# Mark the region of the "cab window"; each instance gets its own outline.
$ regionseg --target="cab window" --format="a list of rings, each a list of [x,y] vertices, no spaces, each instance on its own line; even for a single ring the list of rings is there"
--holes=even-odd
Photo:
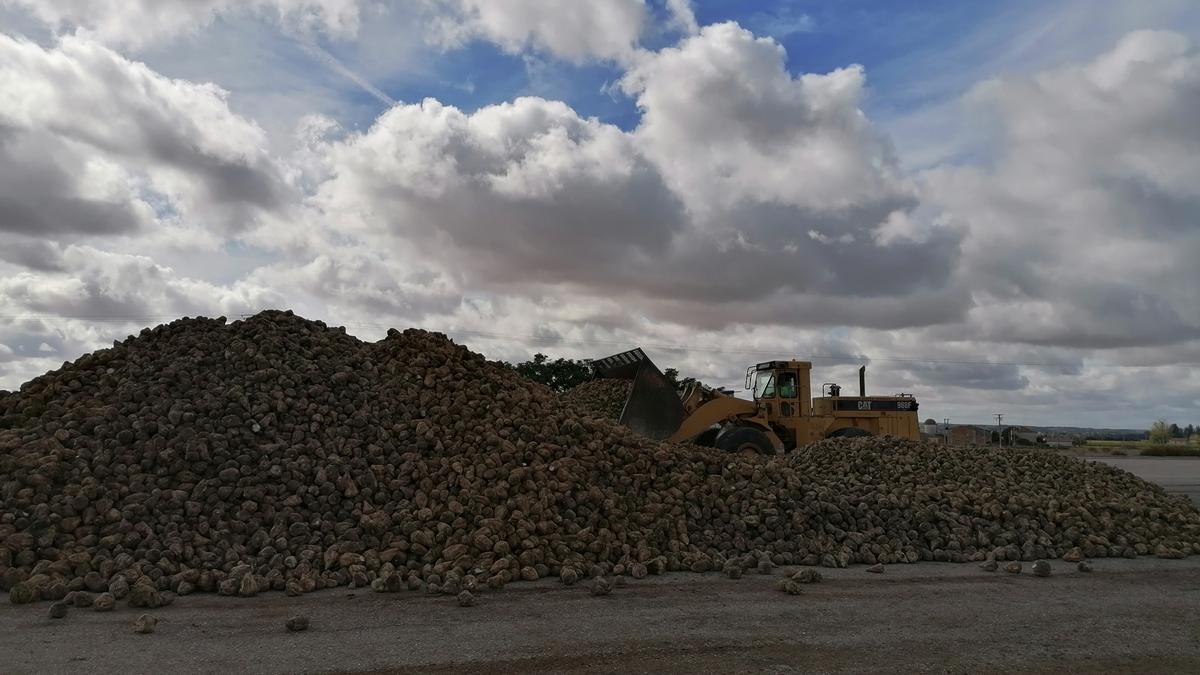
[[[771,398],[775,397],[775,392],[774,377],[773,373],[760,373],[757,377],[755,385],[754,396],[756,399],[763,398]]]
[[[797,373],[789,371],[784,371],[779,374],[779,379],[778,390],[780,398],[797,398]]]

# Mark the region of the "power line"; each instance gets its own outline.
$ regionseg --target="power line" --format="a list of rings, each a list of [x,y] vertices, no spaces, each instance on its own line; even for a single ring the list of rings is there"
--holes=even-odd
[[[901,362],[958,365],[1022,366],[1074,368],[1076,364],[1040,362],[990,361],[933,359],[892,356],[871,356],[863,354],[833,354],[807,353],[806,360],[873,361]],[[624,346],[630,345],[629,341],[599,340],[600,339],[582,340],[549,336],[508,335],[484,331],[461,329],[449,329],[441,331],[450,334],[459,334],[503,340],[515,340],[586,345],[597,345],[602,344]],[[680,351],[694,351],[765,356],[777,358],[784,354],[795,353],[790,350],[775,350],[745,349],[725,347],[644,342],[639,342],[638,347]]]
[[[1067,370],[1082,367],[1084,364],[1026,361],[998,361],[939,359],[887,355],[806,353],[806,360],[843,361],[868,361],[947,365],[1012,366],[1058,368]],[[469,329],[430,329],[452,335],[467,335],[491,339],[558,344],[591,345],[613,345],[625,348],[634,343],[627,340],[580,339],[546,336],[507,334]],[[778,359],[785,355],[797,353],[791,349],[770,350],[712,346],[645,342],[637,342],[637,346],[654,349],[762,356]],[[1180,363],[1157,366],[1122,364],[1091,364],[1091,367],[1111,368],[1200,367],[1200,363]],[[346,325],[359,325],[375,327],[387,327],[382,325],[346,321]]]
[[[474,329],[446,328],[427,328],[450,335],[468,336],[492,340],[545,344],[566,344],[578,346],[612,346],[624,349],[637,342],[639,347],[672,351],[697,352],[778,358],[797,353],[792,349],[757,349],[710,345],[691,345],[596,338],[584,339],[548,335],[516,334]],[[997,361],[958,359],[948,359],[887,355],[808,353],[805,358],[812,361],[828,361],[859,362],[864,361],[940,365],[988,366],[1057,368],[1067,370],[1078,368],[1083,364],[1034,361]],[[27,314],[23,315],[0,315],[2,320],[48,320],[61,319],[110,323],[136,323],[146,321],[171,321],[181,318],[178,314],[157,314],[114,316],[47,315]],[[1165,364],[1160,366],[1106,363],[1089,365],[1095,368],[1138,368],[1171,367],[1200,368],[1200,363]],[[357,326],[384,330],[395,327],[390,324],[359,321],[343,321],[340,325]],[[254,315],[242,314],[243,319]]]
[[[806,353],[806,360],[864,361],[901,362],[949,365],[1017,366],[1065,368],[1076,368],[1078,364],[1042,362],[955,360],[891,356],[871,356],[863,354],[832,354]],[[472,329],[454,329],[438,328],[433,330],[451,335],[464,335],[499,340],[556,344],[573,344],[579,346],[608,345],[626,348],[632,344],[630,340],[583,339],[527,334],[510,334]],[[795,351],[785,349],[773,350],[732,348],[719,346],[687,345],[638,341],[637,347],[674,351],[685,351],[762,356],[777,358]],[[371,322],[347,321],[343,324],[386,329],[393,326]]]
[[[136,323],[146,321],[171,321],[181,318],[179,314],[145,315],[125,315],[93,316],[24,314],[26,315],[0,315],[0,319],[16,321],[21,320],[65,320],[88,321],[111,323]]]

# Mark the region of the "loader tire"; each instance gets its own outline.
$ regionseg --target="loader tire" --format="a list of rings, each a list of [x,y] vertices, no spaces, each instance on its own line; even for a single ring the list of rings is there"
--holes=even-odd
[[[775,450],[766,434],[760,430],[752,427],[728,427],[719,434],[716,440],[716,447],[724,451],[737,453],[748,452],[765,455],[775,455]]]
[[[852,427],[844,427],[828,434],[827,438],[842,438],[865,437],[873,435],[868,431],[860,428]]]
[[[700,434],[693,440],[691,442],[696,445],[707,447],[716,447],[717,439],[720,433],[720,429],[708,429]]]

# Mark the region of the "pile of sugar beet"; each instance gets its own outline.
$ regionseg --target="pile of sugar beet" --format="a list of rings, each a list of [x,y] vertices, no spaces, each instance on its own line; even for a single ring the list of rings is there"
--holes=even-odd
[[[78,604],[157,606],[194,591],[249,596],[269,590],[298,594],[335,586],[435,592],[488,591],[518,580],[693,572],[765,565],[824,565],[1153,554],[1174,557],[1200,553],[1200,515],[1189,503],[1120,470],[1032,450],[957,449],[893,439],[828,440],[773,459],[736,456],[708,448],[655,442],[564,402],[557,394],[434,333],[408,329],[371,344],[288,312],[268,311],[228,325],[224,319],[181,319],[87,355],[0,398],[0,583],[15,603],[71,597]]]
[[[615,421],[620,419],[626,401],[632,388],[632,382],[628,380],[599,378],[578,385],[569,389],[562,394],[562,401],[586,414]]]

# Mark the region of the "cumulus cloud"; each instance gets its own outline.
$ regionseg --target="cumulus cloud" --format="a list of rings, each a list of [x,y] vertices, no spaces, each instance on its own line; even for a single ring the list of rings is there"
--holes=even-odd
[[[280,300],[281,296],[274,291],[244,283],[222,287],[200,280],[180,276],[146,257],[110,252],[87,246],[71,245],[62,250],[60,263],[62,271],[54,274],[19,272],[5,275],[0,281],[0,302],[6,310],[4,314],[33,314],[85,318],[132,318],[210,313],[235,313]]]
[[[885,136],[871,124],[860,108],[865,81],[862,69],[854,65],[825,74],[790,75],[785,66],[785,50],[770,38],[758,38],[734,23],[709,26],[677,46],[642,56],[620,83],[642,109],[642,121],[633,133],[639,147],[686,206],[694,238],[680,246],[678,266],[661,275],[676,289],[696,288],[690,299],[708,307],[690,307],[695,316],[719,314],[744,320],[800,321],[896,326],[942,322],[961,314],[969,304],[965,290],[944,288],[957,260],[958,232],[933,225],[905,230],[893,225],[917,205],[916,190],[905,175]],[[688,270],[702,270],[715,284],[698,284],[684,277]]]
[[[700,28],[694,13],[691,0],[666,0],[666,5],[670,19],[670,22],[673,27],[687,34],[694,34],[698,32]]]
[[[103,345],[115,333],[180,315],[236,313],[284,302],[277,290],[237,280],[222,283],[182,274],[156,260],[186,247],[189,256],[230,245],[230,239],[269,219],[284,217],[297,203],[285,171],[265,150],[265,136],[257,124],[230,111],[226,93],[214,86],[170,79],[89,39],[69,35],[50,48],[0,34],[0,342],[13,357],[0,376],[9,387],[63,360]],[[222,265],[198,270],[201,275],[214,274]]]
[[[612,277],[610,265],[615,261],[644,259],[664,254],[674,232],[683,227],[681,206],[663,185],[657,172],[636,152],[629,137],[617,127],[581,117],[565,104],[537,98],[520,98],[511,103],[485,107],[469,115],[433,100],[391,108],[365,134],[355,134],[329,148],[336,176],[320,188],[318,200],[324,211],[357,221],[362,232],[384,232],[420,246],[457,277],[473,283],[520,281],[603,283]]]
[[[0,102],[0,233],[55,237],[69,235],[107,235],[138,230],[153,220],[152,207],[137,196],[137,185],[128,172],[101,157],[83,156],[51,131],[21,124],[7,115],[8,107]],[[4,79],[4,67],[0,65],[0,80]],[[0,36],[0,52],[4,45]]]
[[[42,272],[63,271],[63,265],[61,251],[54,243],[44,240],[12,236],[8,236],[1,240],[4,244],[0,249],[0,260],[20,267]]]
[[[228,316],[235,319],[239,314],[286,303],[282,292],[244,280],[224,285],[181,275],[145,256],[118,253],[84,245],[71,244],[56,253],[54,269],[25,270],[0,267],[0,361],[12,361],[0,368],[0,387],[16,388],[21,382],[131,332],[185,315]]]
[[[341,36],[351,35],[359,28],[362,0],[0,0],[0,4],[21,8],[56,30],[80,30],[105,43],[136,48],[182,34],[193,32],[210,24],[219,17],[247,13],[270,17],[289,29],[303,33],[320,32]]]
[[[266,140],[260,126],[230,111],[226,93],[215,86],[169,79],[92,41],[70,36],[50,48],[0,34],[0,189],[0,231],[62,238],[68,235],[109,235],[143,230],[159,219],[186,219],[229,233],[247,228],[261,213],[280,209],[287,189],[280,170],[265,150]]]
[[[778,204],[831,214],[865,205],[883,205],[889,211],[913,203],[914,196],[884,136],[872,127],[860,108],[865,79],[861,66],[851,66],[823,74],[790,75],[785,66],[786,51],[771,38],[758,38],[733,22],[704,27],[699,35],[684,40],[679,46],[643,56],[621,81],[622,88],[634,97],[643,115],[637,131],[637,138],[692,209],[705,213],[747,202]]]
[[[431,316],[451,314],[458,309],[462,300],[461,291],[450,278],[403,256],[390,255],[384,251],[344,245],[340,247],[328,247],[305,262],[294,260],[255,269],[245,280],[252,287],[287,290],[287,303],[302,313],[339,316],[344,320],[375,321],[380,317],[403,317],[416,323]]]
[[[101,43],[136,46],[184,31],[236,12],[275,16],[297,30],[349,34],[351,2],[197,2],[156,15],[177,3],[107,5],[54,1],[22,4],[59,30],[84,29],[49,46],[0,36],[0,386],[10,386],[139,327],[184,314],[240,314],[283,305],[371,338],[392,324],[439,328],[496,358],[522,359],[534,349],[587,358],[644,343],[658,361],[715,384],[737,386],[745,364],[771,357],[815,357],[819,380],[853,384],[855,365],[836,354],[926,356],[873,362],[870,392],[916,391],[931,415],[950,409],[982,419],[997,406],[1025,420],[1068,405],[1101,419],[1121,414],[1131,394],[1155,388],[1170,364],[1200,360],[1196,213],[1200,211],[1197,49],[1173,33],[1135,33],[1089,63],[982,83],[966,99],[991,135],[988,161],[909,174],[885,135],[863,112],[868,80],[861,66],[794,75],[781,45],[729,23],[698,28],[689,1],[646,3],[429,2],[444,46],[484,39],[532,58],[605,59],[624,73],[612,93],[629,95],[641,115],[633,128],[619,128],[560,101],[529,97],[462,110],[433,99],[392,105],[366,128],[316,115],[302,118],[293,144],[278,141],[270,154],[263,129],[217,86],[166,77]],[[684,38],[659,52],[638,46],[650,17],[669,22]],[[1175,376],[1153,403],[1194,410],[1200,390]],[[141,10],[144,36],[128,37],[106,19]],[[1114,370],[1104,360],[1145,366]]]
[[[957,234],[933,227],[916,238],[901,231],[883,240],[872,234],[913,207],[915,198],[887,144],[859,109],[863,74],[857,69],[794,78],[784,70],[782,48],[730,24],[708,28],[676,49],[642,55],[623,83],[644,111],[641,124],[632,133],[581,115],[563,103],[528,97],[466,113],[433,100],[391,108],[368,130],[328,145],[329,177],[313,202],[368,235],[389,234],[394,245],[416,245],[447,274],[468,286],[561,287],[582,295],[627,297],[632,306],[713,327],[740,321],[898,326],[944,321],[962,314],[969,296],[959,290],[942,290],[957,256]],[[921,299],[922,310],[901,309],[900,297]]]
[[[1192,290],[1200,284],[1200,231],[1195,224],[1200,205],[1200,132],[1194,117],[1200,106],[1200,52],[1187,38],[1171,32],[1133,32],[1090,63],[983,83],[967,98],[975,111],[993,124],[995,162],[990,166],[940,167],[922,175],[925,197],[965,231],[960,283],[969,286],[978,301],[965,330],[981,339],[1094,348],[1183,342],[1200,337],[1200,301]]]
[[[647,10],[644,0],[598,0],[576,3],[553,0],[426,0],[435,10],[431,39],[442,46],[455,47],[475,39],[489,40],[509,52],[516,53],[530,49],[546,52],[578,63],[592,58],[624,60],[634,52],[647,20]]]

